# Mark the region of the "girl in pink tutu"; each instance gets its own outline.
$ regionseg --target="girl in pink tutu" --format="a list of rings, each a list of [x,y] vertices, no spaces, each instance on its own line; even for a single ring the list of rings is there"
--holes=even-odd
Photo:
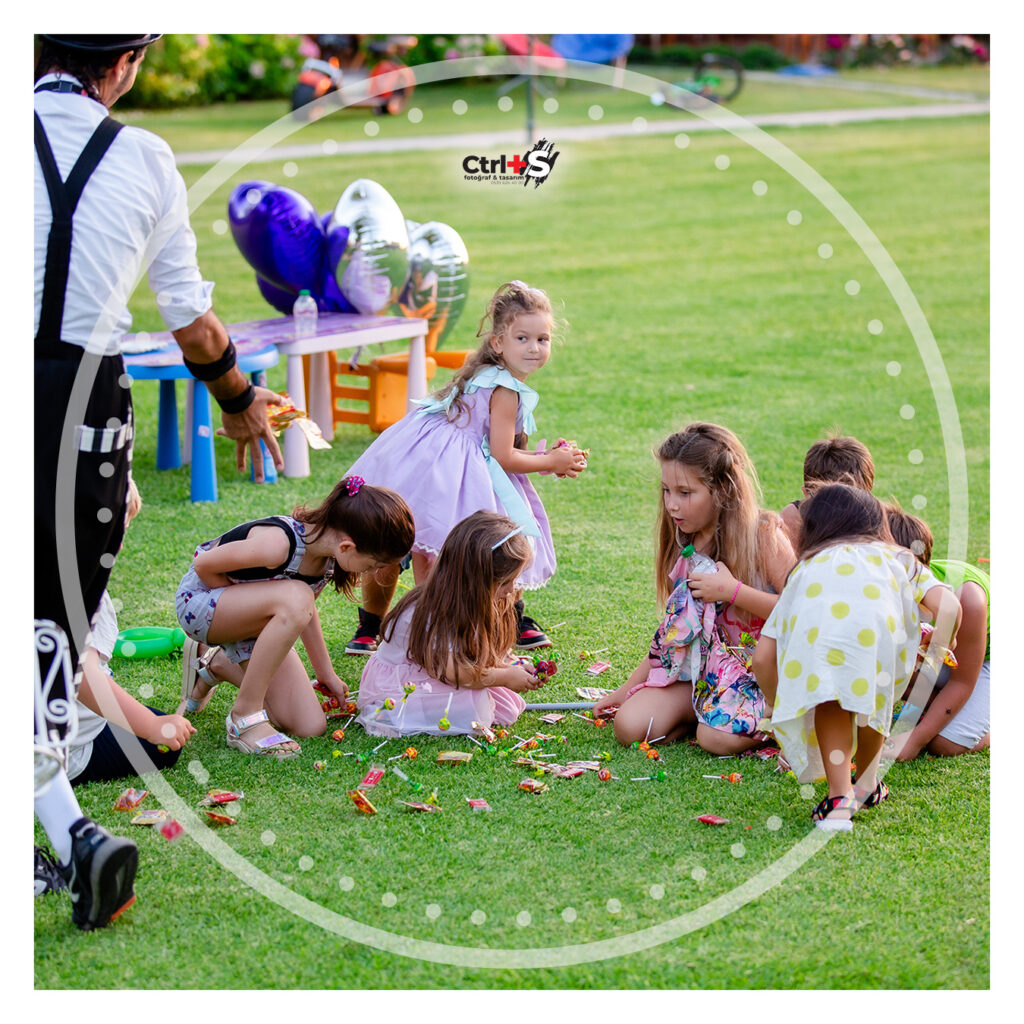
[[[586,466],[586,454],[567,443],[544,451],[526,451],[527,436],[537,429],[533,415],[539,396],[525,381],[550,358],[553,321],[551,303],[545,293],[518,280],[502,285],[491,299],[478,331],[482,344],[447,386],[380,435],[348,471],[372,484],[390,488],[402,495],[413,511],[416,533],[411,559],[416,583],[421,584],[452,528],[470,514],[482,509],[508,515],[530,540],[534,557],[517,582],[519,590],[542,587],[556,570],[555,554],[547,516],[527,473],[547,473],[575,478]],[[397,565],[376,575],[364,588],[359,628],[345,652],[364,655],[375,650],[382,617],[393,595],[399,572]],[[522,602],[517,600],[517,646],[526,649],[550,644],[535,622],[522,614]]]
[[[392,737],[416,734],[465,734],[473,732],[474,723],[486,726],[512,724],[526,707],[520,693],[542,686],[532,665],[511,659],[508,654],[515,639],[516,620],[514,606],[517,583],[530,564],[532,553],[522,527],[503,515],[478,510],[452,528],[426,581],[404,596],[383,620],[381,644],[363,669],[358,697],[359,723],[371,734]]]

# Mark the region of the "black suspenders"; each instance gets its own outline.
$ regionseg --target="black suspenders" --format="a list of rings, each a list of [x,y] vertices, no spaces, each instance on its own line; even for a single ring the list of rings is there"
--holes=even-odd
[[[52,214],[52,222],[48,240],[40,318],[36,341],[51,342],[60,340],[71,253],[72,218],[85,185],[123,125],[108,116],[98,126],[88,141],[66,180],[62,180],[40,117],[35,114],[35,146],[48,192]]]

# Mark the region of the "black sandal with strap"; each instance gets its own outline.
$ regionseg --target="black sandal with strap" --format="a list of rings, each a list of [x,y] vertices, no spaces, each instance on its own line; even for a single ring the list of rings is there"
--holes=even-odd
[[[836,797],[826,797],[812,811],[811,816],[816,828],[827,831],[851,831],[853,822],[848,818],[830,818],[827,816],[836,810],[849,809],[852,814],[857,808],[856,801],[852,798],[844,796]]]
[[[876,806],[888,798],[890,791],[886,783],[882,780],[878,780],[876,787],[867,797],[862,800],[858,799],[859,808],[870,808]]]

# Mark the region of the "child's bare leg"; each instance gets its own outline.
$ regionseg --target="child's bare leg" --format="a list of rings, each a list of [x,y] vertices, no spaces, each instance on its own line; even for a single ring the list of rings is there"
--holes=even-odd
[[[614,721],[615,737],[620,744],[628,745],[636,741],[659,739],[664,736],[666,740],[679,738],[686,733],[695,721],[692,705],[692,683],[675,683],[665,687],[644,687],[627,699],[617,712]]]
[[[413,551],[411,557],[415,583],[417,586],[423,583],[426,579],[434,560],[434,556],[418,551]]]
[[[363,574],[361,587],[362,599],[362,609],[379,618],[383,618],[388,611],[396,589],[401,570],[399,564],[395,563]]]
[[[857,728],[857,746],[856,759],[857,767],[855,781],[857,798],[861,800],[871,795],[878,785],[877,772],[884,739],[883,734],[865,726]]]
[[[851,780],[851,765],[853,742],[853,715],[833,700],[816,706],[814,710],[814,725],[829,790],[829,797],[851,797],[853,793],[853,784]],[[838,809],[827,817],[848,818],[852,815],[850,809]],[[879,735],[879,751],[881,746]]]
[[[307,737],[321,735],[326,731],[326,719],[303,663],[297,651],[292,649],[287,654],[283,662],[271,680],[265,699],[265,707],[273,724],[282,731],[298,737]]]
[[[696,730],[696,738],[700,747],[710,753],[717,755],[731,755],[738,754],[757,745],[760,741],[748,735],[728,733],[710,727],[702,723],[698,723]]]
[[[253,652],[245,670],[231,714],[235,721],[263,709],[270,683],[301,633],[309,623],[314,611],[313,591],[305,583],[291,580],[253,582],[226,588],[219,601],[208,632],[209,641],[215,644],[257,637]],[[276,731],[267,722],[253,727],[251,740],[255,741]]]

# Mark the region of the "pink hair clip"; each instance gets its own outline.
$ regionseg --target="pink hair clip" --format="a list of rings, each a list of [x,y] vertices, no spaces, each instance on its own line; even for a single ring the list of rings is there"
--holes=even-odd
[[[351,476],[344,481],[346,485],[348,496],[353,496],[357,494],[365,482],[363,478],[358,476]]]

